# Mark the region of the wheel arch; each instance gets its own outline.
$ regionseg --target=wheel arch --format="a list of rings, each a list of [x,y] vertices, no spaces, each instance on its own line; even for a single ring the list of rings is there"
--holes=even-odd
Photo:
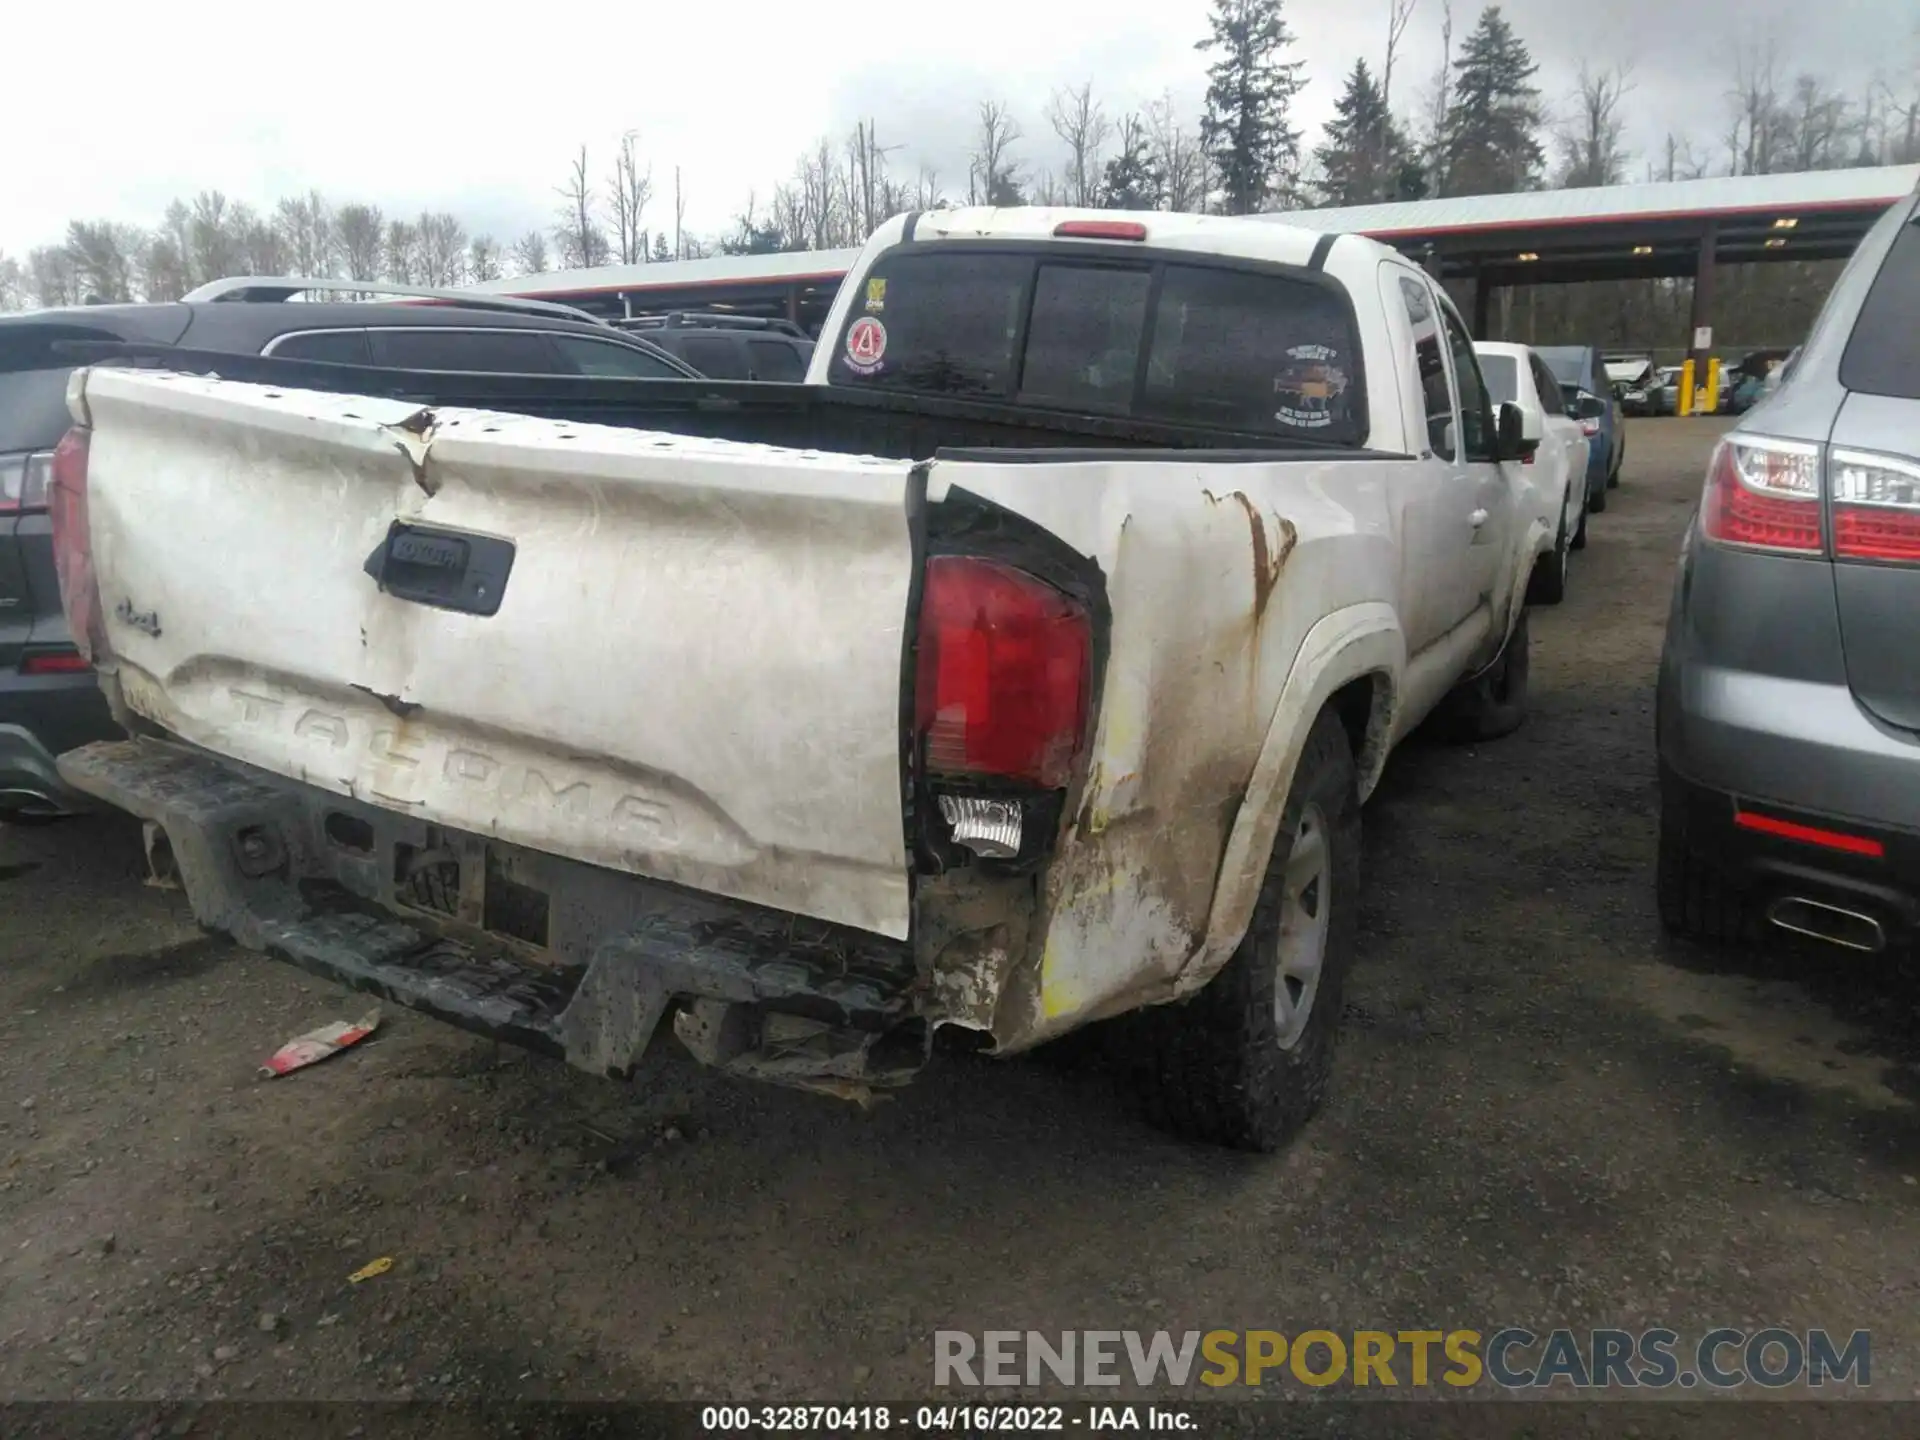
[[[1354,749],[1357,798],[1363,801],[1376,786],[1390,748],[1406,665],[1406,643],[1394,610],[1384,603],[1372,602],[1342,609],[1320,620],[1305,636],[1292,666],[1221,857],[1204,940],[1176,978],[1176,992],[1185,995],[1203,986],[1231,958],[1250,922],[1277,836],[1279,823],[1307,737],[1323,713],[1335,714]]]

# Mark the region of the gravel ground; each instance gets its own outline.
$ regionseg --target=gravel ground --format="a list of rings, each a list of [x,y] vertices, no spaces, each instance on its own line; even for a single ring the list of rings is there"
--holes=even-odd
[[[870,1111],[714,1078],[665,1045],[632,1087],[590,1079],[391,1008],[378,1038],[309,1072],[262,1084],[254,1068],[288,1036],[367,1008],[358,998],[196,931],[181,895],[144,886],[137,828],[113,817],[0,833],[0,1398],[686,1398],[880,1400],[928,1395],[934,1328],[1394,1328],[1818,1326],[1872,1329],[1874,1394],[1920,1395],[1918,985],[1888,967],[1831,954],[1705,956],[1664,940],[1653,913],[1652,683],[1677,539],[1695,499],[1712,422],[1651,421],[1632,428],[1626,482],[1577,559],[1568,604],[1535,614],[1534,713],[1511,740],[1465,750],[1416,741],[1399,753],[1369,810],[1363,943],[1329,1108],[1290,1152],[1265,1160],[1186,1147],[1150,1130],[1100,1067],[947,1056],[901,1098]],[[346,1276],[382,1256],[393,1269],[356,1286]]]

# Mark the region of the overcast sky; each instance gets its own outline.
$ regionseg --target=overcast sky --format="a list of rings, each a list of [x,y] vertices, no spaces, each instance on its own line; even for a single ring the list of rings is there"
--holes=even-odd
[[[1170,91],[1184,110],[1198,113],[1206,59],[1192,48],[1205,29],[1208,0],[891,0],[764,0],[751,4],[571,3],[496,8],[447,0],[335,0],[320,6],[177,2],[101,9],[77,26],[71,4],[17,6],[7,21],[10,117],[0,155],[0,250],[15,255],[61,236],[70,217],[154,223],[169,199],[212,187],[263,208],[279,196],[315,186],[335,201],[369,200],[396,214],[443,208],[503,241],[551,220],[556,188],[581,141],[599,177],[621,131],[638,130],[657,190],[646,223],[670,225],[674,166],[682,168],[688,229],[707,235],[725,228],[753,189],[764,198],[808,140],[871,116],[905,174],[929,162],[951,189],[963,188],[968,131],[979,98],[1009,101],[1027,133],[1018,153],[1032,166],[1059,162],[1040,112],[1052,87],[1092,79],[1112,111]],[[1861,91],[1880,73],[1909,91],[1920,82],[1915,0],[1510,0],[1502,7],[1538,58],[1546,100],[1565,107],[1579,60],[1633,67],[1632,143],[1642,160],[1674,129],[1709,149],[1722,128],[1735,45],[1772,37],[1787,73],[1804,68]],[[1285,11],[1309,80],[1297,113],[1310,145],[1355,57],[1380,58],[1389,0],[1289,0]],[[1394,84],[1398,109],[1429,93],[1440,50],[1441,0],[1419,0]],[[1477,0],[1454,0],[1456,42],[1479,17]]]

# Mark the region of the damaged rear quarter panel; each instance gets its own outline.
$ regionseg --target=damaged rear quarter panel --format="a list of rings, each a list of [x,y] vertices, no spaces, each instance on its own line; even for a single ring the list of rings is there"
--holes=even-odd
[[[1399,570],[1384,486],[1376,467],[1363,460],[1299,458],[1217,463],[1192,460],[1098,460],[1051,463],[935,462],[928,485],[931,504],[956,487],[1020,513],[1094,560],[1106,576],[1113,628],[1091,752],[1053,858],[1044,870],[1024,955],[1008,958],[995,1001],[993,1029],[999,1049],[1015,1051],[1103,1015],[1170,998],[1187,963],[1206,943],[1220,866],[1296,654],[1310,627],[1335,608],[1391,597]]]

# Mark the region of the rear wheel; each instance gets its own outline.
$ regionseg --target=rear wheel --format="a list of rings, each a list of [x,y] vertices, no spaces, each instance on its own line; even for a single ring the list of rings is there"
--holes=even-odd
[[[1592,513],[1601,513],[1606,510],[1608,502],[1607,486],[1603,486],[1597,489],[1590,491],[1586,508]]]
[[[1239,947],[1223,969],[1192,999],[1140,1014],[1142,1046],[1135,1053],[1145,1106],[1154,1122],[1186,1139],[1268,1153],[1291,1141],[1319,1110],[1328,1084],[1346,977],[1352,963],[1360,868],[1361,838],[1354,760],[1340,719],[1329,710],[1317,719],[1303,750],[1252,921]]]
[[[1751,938],[1755,928],[1751,908],[1746,897],[1693,841],[1689,833],[1684,802],[1677,796],[1663,793],[1657,862],[1657,905],[1662,924],[1669,933],[1704,945],[1727,946]]]
[[[1443,702],[1437,715],[1445,732],[1456,740],[1471,742],[1501,738],[1516,731],[1525,720],[1528,701],[1530,666],[1530,642],[1527,612],[1523,609],[1497,661],[1482,673],[1454,690]]]

